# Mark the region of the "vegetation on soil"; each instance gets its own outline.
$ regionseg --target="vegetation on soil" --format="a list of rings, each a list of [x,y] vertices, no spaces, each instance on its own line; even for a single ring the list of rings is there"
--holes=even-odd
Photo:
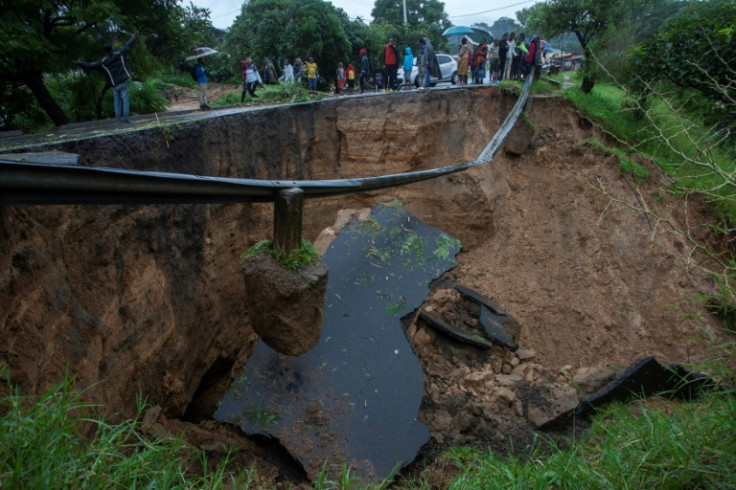
[[[298,270],[304,267],[308,267],[319,263],[319,257],[312,243],[303,239],[301,243],[301,247],[287,256],[283,256],[272,247],[272,240],[267,239],[258,242],[248,249],[248,251],[242,256],[246,257],[265,254],[270,256],[286,269],[293,272]]]
[[[101,408],[83,401],[82,394],[73,388],[73,380],[66,379],[40,397],[22,397],[16,387],[8,385],[8,393],[0,399],[0,488],[88,488],[93,489],[126,488],[247,488],[252,482],[252,471],[245,469],[228,470],[228,458],[212,470],[208,465],[207,456],[204,451],[185,445],[181,440],[174,437],[144,435],[143,426],[144,403],[139,403],[138,417],[115,424],[108,423],[97,410]]]

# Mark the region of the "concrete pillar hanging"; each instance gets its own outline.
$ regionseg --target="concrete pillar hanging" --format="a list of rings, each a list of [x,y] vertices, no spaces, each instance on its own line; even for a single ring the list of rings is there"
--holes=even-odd
[[[274,237],[273,244],[274,250],[283,256],[287,256],[301,247],[302,234],[303,190],[299,188],[292,188],[279,191],[274,201]]]

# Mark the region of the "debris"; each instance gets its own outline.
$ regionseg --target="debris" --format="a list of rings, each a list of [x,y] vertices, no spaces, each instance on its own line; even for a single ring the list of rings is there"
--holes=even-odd
[[[478,335],[466,329],[460,327],[449,325],[438,318],[422,310],[420,316],[426,323],[434,328],[438,331],[447,335],[457,340],[482,348],[489,349],[492,347],[492,343]]]
[[[504,328],[500,320],[506,315],[497,315],[484,305],[481,305],[479,322],[485,333],[494,342],[513,351],[517,350],[519,345],[514,342]]]
[[[579,417],[592,413],[596,408],[613,401],[627,401],[633,398],[656,395],[684,400],[690,400],[696,397],[704,390],[712,390],[715,384],[710,378],[698,373],[693,373],[678,364],[667,366],[661,364],[653,357],[646,357],[634,363],[621,377],[597,392],[583,400],[575,410],[575,415]]]

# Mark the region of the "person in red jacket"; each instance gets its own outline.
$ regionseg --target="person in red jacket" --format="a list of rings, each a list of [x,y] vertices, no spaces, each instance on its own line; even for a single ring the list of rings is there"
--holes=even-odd
[[[389,38],[388,42],[384,48],[384,58],[383,60],[385,68],[385,72],[383,89],[394,91],[396,83],[399,59],[397,46],[393,38]]]

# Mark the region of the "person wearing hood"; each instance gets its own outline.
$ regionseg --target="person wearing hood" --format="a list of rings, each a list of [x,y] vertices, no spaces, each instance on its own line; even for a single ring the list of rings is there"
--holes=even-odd
[[[372,66],[369,59],[367,55],[367,51],[365,48],[361,48],[360,52],[361,56],[360,75],[359,85],[360,87],[360,93],[363,93],[370,77],[372,70]]]
[[[351,95],[353,94],[355,86],[355,70],[352,63],[348,63],[346,73],[346,77],[348,85],[349,93]]]
[[[407,46],[405,49],[405,54],[402,67],[404,72],[404,83],[406,88],[410,88],[412,83],[411,76],[414,64],[414,57],[412,53],[411,48]]]
[[[431,77],[441,78],[441,75],[439,71],[439,64],[434,50],[430,40],[426,37],[418,39],[418,42],[420,47],[421,57],[421,64],[424,74],[423,79],[425,88],[430,87],[431,83]]]
[[[252,58],[248,57],[246,59],[241,61],[243,85],[243,88],[241,96],[241,103],[244,102],[246,93],[248,93],[254,98],[259,97],[254,93],[258,83],[262,83],[262,79],[256,66],[252,62]]]
[[[277,79],[278,80],[273,62],[267,57],[263,57],[263,71],[262,80],[267,84],[278,84]]]

